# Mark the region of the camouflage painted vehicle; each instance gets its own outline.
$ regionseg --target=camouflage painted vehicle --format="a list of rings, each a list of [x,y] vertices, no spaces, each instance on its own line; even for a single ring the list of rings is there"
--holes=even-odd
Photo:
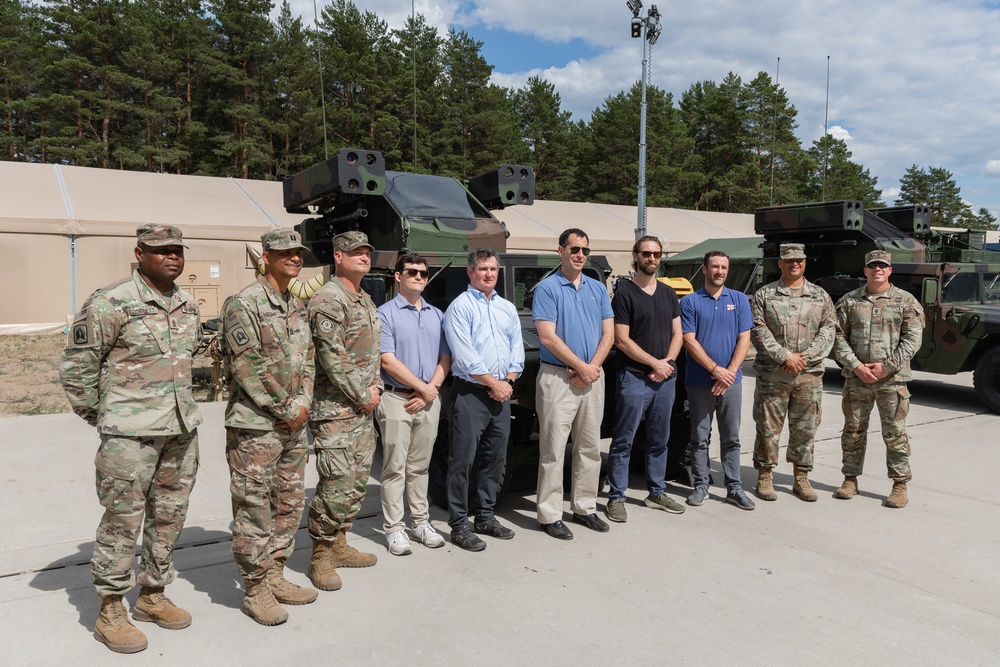
[[[356,229],[365,232],[373,246],[372,268],[362,285],[378,306],[395,296],[393,272],[399,254],[414,251],[427,259],[430,278],[423,297],[443,311],[469,284],[466,268],[469,251],[486,246],[500,253],[500,274],[496,292],[513,302],[520,312],[526,359],[525,371],[516,383],[512,405],[513,426],[508,454],[508,482],[517,467],[537,462],[537,425],[535,417],[535,379],[539,365],[539,339],[530,313],[534,285],[559,267],[558,255],[506,254],[508,230],[490,211],[514,204],[529,205],[534,201],[534,171],[529,167],[508,164],[463,183],[452,177],[386,171],[381,153],[347,148],[334,158],[284,180],[284,205],[288,212],[315,212],[317,217],[307,219],[296,227],[313,256],[306,263],[333,265],[332,237],[343,232]],[[606,284],[612,269],[604,257],[591,254],[586,273]],[[432,462],[432,488],[436,473],[441,476],[447,455],[447,434],[443,428]]]
[[[760,285],[777,279],[781,275],[777,265],[779,244],[789,242],[805,243],[808,258],[806,277],[826,289],[834,300],[863,284],[862,268],[865,254],[873,249],[884,249],[893,255],[892,283],[912,293],[924,307],[926,322],[922,346],[912,361],[913,369],[950,375],[972,370],[976,395],[991,410],[1000,414],[1000,252],[985,250],[985,232],[969,231],[942,232],[930,229],[930,209],[926,206],[907,206],[866,210],[860,201],[841,201],[802,205],[760,208],[755,213],[755,228],[758,251],[756,258],[745,256],[734,262],[749,278],[746,290],[751,295]],[[682,259],[672,258],[665,265],[666,275],[686,275],[692,267]],[[687,251],[688,255],[741,241],[745,250],[745,239],[707,241]]]

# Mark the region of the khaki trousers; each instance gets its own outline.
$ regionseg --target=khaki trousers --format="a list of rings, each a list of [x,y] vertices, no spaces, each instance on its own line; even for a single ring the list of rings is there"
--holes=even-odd
[[[415,414],[408,414],[403,407],[410,397],[386,390],[376,410],[376,417],[383,444],[383,464],[381,478],[381,499],[386,535],[404,529],[404,489],[408,500],[413,526],[429,522],[428,495],[428,467],[437,435],[441,402],[440,396]]]
[[[536,404],[540,429],[539,452],[539,469],[537,487],[537,515],[540,523],[547,524],[563,519],[563,476],[565,452],[568,437],[572,436],[571,486],[570,503],[572,513],[584,515],[595,513],[601,462],[600,444],[600,429],[604,408],[604,374],[587,389],[570,386],[570,374],[568,369],[543,363],[536,379]]]

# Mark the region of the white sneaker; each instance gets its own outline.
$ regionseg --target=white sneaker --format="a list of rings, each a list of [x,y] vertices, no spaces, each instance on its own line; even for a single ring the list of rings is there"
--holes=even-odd
[[[414,527],[412,531],[415,539],[419,542],[430,548],[437,548],[443,546],[445,542],[444,538],[428,523],[424,523]]]
[[[399,556],[412,554],[410,542],[405,530],[398,530],[387,535],[386,540],[390,554]]]

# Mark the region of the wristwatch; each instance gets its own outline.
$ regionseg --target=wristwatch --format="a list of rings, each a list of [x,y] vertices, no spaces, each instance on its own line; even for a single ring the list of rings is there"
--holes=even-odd
[[[503,381],[507,383],[513,388],[514,386],[514,382],[512,379],[508,378],[505,377],[504,379],[503,377]]]
[[[677,365],[674,359],[668,359],[667,362],[675,371],[677,369]]]

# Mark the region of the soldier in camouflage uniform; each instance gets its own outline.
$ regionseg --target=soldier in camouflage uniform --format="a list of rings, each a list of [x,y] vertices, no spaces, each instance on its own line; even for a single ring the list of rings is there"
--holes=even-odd
[[[789,426],[789,440],[785,458],[794,465],[793,493],[803,500],[811,502],[818,498],[807,477],[813,466],[813,440],[821,419],[822,379],[825,359],[832,349],[836,328],[833,304],[827,292],[804,278],[806,258],[804,245],[790,243],[780,245],[778,266],[783,274],[779,280],[762,287],[754,294],[751,304],[754,327],[751,331],[751,340],[757,351],[754,367],[757,373],[753,412],[756,428],[753,462],[758,474],[756,493],[762,500],[776,500],[772,472],[778,461],[779,438],[787,415]]]
[[[320,590],[338,590],[342,584],[335,567],[367,567],[376,564],[376,555],[358,551],[347,544],[346,533],[364,498],[375,446],[373,412],[380,401],[384,386],[380,373],[380,318],[369,295],[361,289],[361,279],[370,271],[372,246],[363,232],[351,231],[333,238],[335,274],[310,300],[308,312],[316,353],[317,377],[309,421],[314,438],[319,481],[309,509],[308,525],[313,548],[308,577]]]
[[[909,362],[920,346],[924,320],[922,308],[914,296],[891,285],[891,254],[877,249],[865,255],[866,285],[843,296],[836,305],[838,324],[835,347],[836,360],[842,365],[845,382],[842,403],[845,421],[842,439],[844,483],[833,495],[841,499],[849,499],[858,493],[857,478],[862,472],[866,448],[869,420],[873,405],[878,405],[882,434],[887,450],[886,461],[893,488],[884,505],[902,509],[907,503],[907,483],[911,478],[909,463],[910,448],[905,426],[909,405],[909,394],[906,383],[913,378]]]
[[[175,606],[162,592],[175,578],[171,555],[183,527],[198,465],[197,427],[203,419],[192,395],[192,356],[201,339],[200,313],[193,298],[173,283],[184,269],[184,247],[181,230],[173,226],[143,225],[137,229],[137,246],[134,251],[138,266],[132,276],[93,292],[74,319],[60,366],[60,379],[74,411],[98,430],[101,441],[95,460],[97,495],[105,511],[97,531],[92,561],[93,582],[103,601],[93,636],[115,652],[132,653],[147,648],[146,636],[129,621],[122,597],[135,586],[134,556],[141,529],[143,538],[138,580],[142,589],[133,611],[134,620],[151,622],[172,630],[190,626],[191,614]]]
[[[226,301],[221,314],[224,333],[223,347],[229,366],[230,396],[225,419],[234,522],[232,552],[245,583],[244,613],[263,625],[278,625],[289,617],[279,603],[306,604],[316,600],[317,591],[288,582],[283,575],[285,562],[293,552],[295,535],[305,506],[305,466],[307,458],[306,421],[313,391],[314,351],[304,302],[288,292],[289,282],[301,272],[304,247],[295,231],[276,229],[261,235],[264,275]]]

